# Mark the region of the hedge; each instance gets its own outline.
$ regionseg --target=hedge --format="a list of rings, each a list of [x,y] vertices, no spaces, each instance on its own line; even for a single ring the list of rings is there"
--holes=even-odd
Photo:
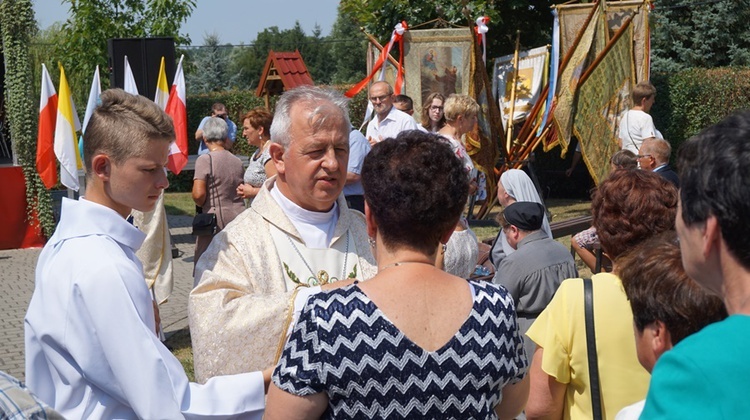
[[[728,67],[724,68],[704,69],[695,68],[672,74],[652,74],[652,82],[657,89],[656,102],[651,112],[655,125],[670,142],[673,149],[673,160],[680,145],[685,141],[705,128],[714,124],[736,111],[750,108],[750,68],[742,67]]]

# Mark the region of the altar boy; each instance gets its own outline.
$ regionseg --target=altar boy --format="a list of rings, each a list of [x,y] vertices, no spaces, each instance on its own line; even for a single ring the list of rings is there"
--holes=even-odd
[[[131,95],[119,89],[102,92],[100,106],[94,111],[84,137],[84,155],[87,183],[86,198],[63,201],[60,223],[39,257],[36,273],[35,288],[25,320],[26,381],[28,385],[40,398],[67,418],[142,418],[151,419],[243,416],[261,419],[264,407],[264,374],[256,372],[214,378],[203,385],[189,382],[180,363],[159,340],[151,296],[144,280],[141,264],[135,254],[146,236],[125,220],[133,209],[145,212],[153,209],[161,193],[168,186],[165,171],[170,145],[175,136],[172,120],[156,105],[144,97]]]

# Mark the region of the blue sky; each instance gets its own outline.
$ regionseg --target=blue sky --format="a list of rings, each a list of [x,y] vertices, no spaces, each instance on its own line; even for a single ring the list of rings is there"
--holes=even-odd
[[[255,39],[257,33],[268,27],[277,26],[282,30],[292,28],[297,20],[306,33],[310,34],[316,23],[322,28],[322,35],[328,35],[336,18],[338,0],[198,0],[192,15],[181,28],[190,36],[193,45],[201,45],[205,34],[217,33],[221,42],[234,44],[249,43]],[[62,0],[34,0],[34,9],[37,20],[42,30],[57,21],[65,21],[68,16],[68,3],[62,4]]]

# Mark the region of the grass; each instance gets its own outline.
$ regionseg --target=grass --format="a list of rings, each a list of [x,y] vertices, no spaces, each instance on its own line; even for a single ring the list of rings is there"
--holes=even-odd
[[[195,204],[193,201],[191,193],[187,192],[182,193],[174,192],[164,194],[164,204],[167,215],[184,215],[191,216],[195,215]]]
[[[190,333],[188,327],[173,333],[165,340],[165,344],[171,351],[174,355],[181,363],[190,381],[194,381],[194,368],[192,346]]]

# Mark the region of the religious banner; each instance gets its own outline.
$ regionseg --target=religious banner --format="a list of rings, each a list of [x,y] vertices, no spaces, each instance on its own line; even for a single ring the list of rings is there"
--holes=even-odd
[[[578,42],[567,54],[568,58],[561,69],[558,80],[558,91],[556,99],[553,105],[553,121],[556,132],[556,140],[562,145],[562,155],[565,155],[571,137],[577,91],[580,78],[587,68],[589,63],[588,59],[596,34],[607,30],[602,18],[602,6],[598,1],[595,8],[590,11],[586,25],[581,28],[582,33]],[[555,142],[544,147],[553,147]]]
[[[504,138],[501,113],[492,95],[492,85],[483,60],[483,51],[475,33],[472,28],[473,48],[471,58],[471,76],[468,95],[475,99],[480,106],[481,111],[478,115],[477,125],[469,132],[465,134],[465,140],[467,151],[480,174],[479,180],[481,192],[482,181],[484,181],[484,196],[479,195],[478,200],[485,200],[475,217],[483,219],[489,211],[496,195],[497,178],[495,171],[495,165],[498,161],[498,141]]]
[[[649,79],[649,39],[650,35],[648,21],[650,8],[647,0],[629,0],[627,1],[607,2],[605,7],[609,32],[606,41],[616,34],[627,19],[635,13],[632,23],[633,39],[633,50],[635,59],[636,83]],[[585,21],[593,6],[592,2],[582,4],[573,4],[559,5],[555,7],[559,15],[560,31],[560,41],[561,57],[565,55],[574,44],[576,36]]]
[[[619,148],[617,139],[620,119],[629,107],[628,103],[635,77],[635,66],[633,58],[633,26],[628,19],[614,38],[582,77],[575,110],[574,133],[580,142],[582,156],[597,186],[608,174],[610,169],[609,159]]]
[[[513,122],[517,123],[525,120],[532,108],[539,98],[543,86],[547,83],[546,76],[546,69],[548,54],[548,47],[544,46],[519,53],[518,76],[516,83],[515,102],[513,109]],[[513,60],[515,54],[511,54],[495,59],[494,63],[493,86],[492,91],[497,101],[502,114],[503,122],[503,128],[507,131],[507,122],[509,118],[512,85],[515,75]]]
[[[447,29],[409,30],[404,36],[405,42],[406,94],[412,98],[414,103],[415,114],[421,115],[422,103],[432,92],[438,92],[446,96],[454,93],[468,94],[471,75],[472,45],[472,32],[467,28],[449,28]]]

